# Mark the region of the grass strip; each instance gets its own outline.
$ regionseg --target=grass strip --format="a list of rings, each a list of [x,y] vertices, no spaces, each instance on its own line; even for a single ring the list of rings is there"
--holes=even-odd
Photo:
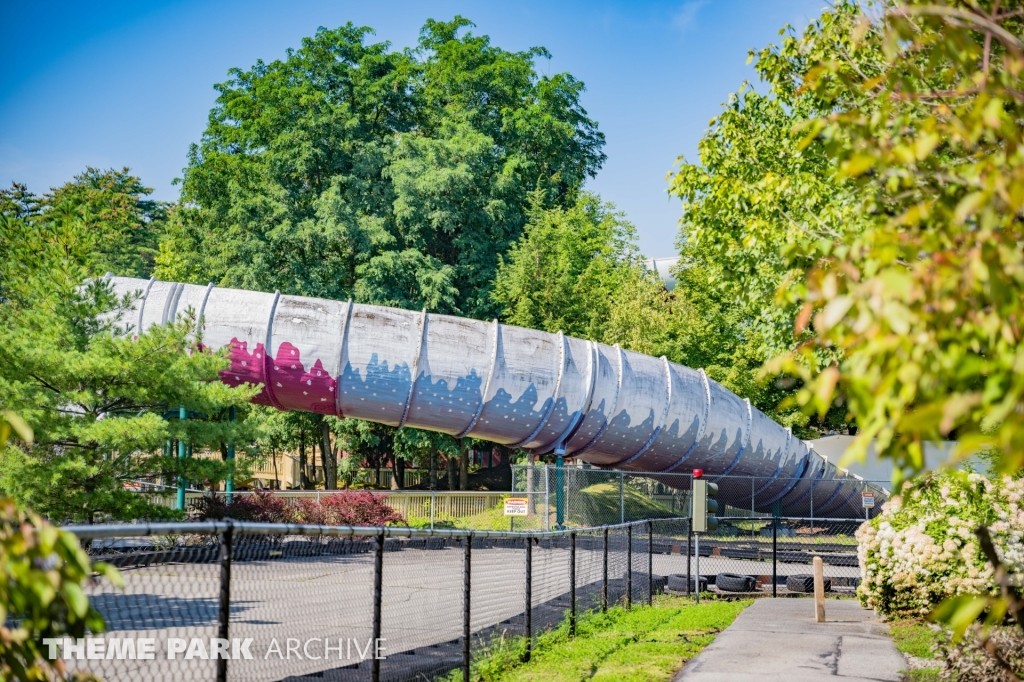
[[[936,646],[946,639],[943,631],[924,621],[916,619],[902,619],[890,623],[890,633],[897,648],[901,653],[920,659],[930,660],[935,659],[935,666],[906,671],[906,679],[910,682],[936,682],[940,679],[939,674],[942,669],[942,662],[936,658]]]
[[[483,682],[576,682],[581,680],[639,682],[670,679],[680,667],[713,640],[715,635],[730,624],[751,601],[706,601],[697,606],[692,599],[659,595],[652,607],[635,607],[628,611],[620,607],[610,608],[607,613],[591,612],[580,616],[575,637],[569,638],[567,622],[535,637],[531,661],[524,664],[525,639],[520,636],[498,639],[487,650],[475,655],[471,678]],[[448,679],[461,681],[461,673],[455,670]]]

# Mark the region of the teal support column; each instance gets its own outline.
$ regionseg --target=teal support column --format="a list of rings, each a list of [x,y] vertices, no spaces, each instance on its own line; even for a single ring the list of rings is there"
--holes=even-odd
[[[184,511],[185,507],[185,480],[183,475],[179,474],[177,482],[177,500],[176,509]],[[186,446],[183,438],[179,438],[178,443],[178,456],[179,460],[184,460],[186,453]],[[179,409],[179,419],[182,423],[188,418],[184,406]],[[178,463],[183,465],[183,462]]]
[[[230,505],[233,500],[234,482],[233,478],[234,468],[235,451],[233,439],[228,441],[227,450],[228,475],[225,483],[226,503]],[[234,422],[236,418],[236,408],[232,405],[229,409],[228,421]]]
[[[556,490],[556,526],[560,529],[564,528],[565,520],[565,479],[564,458],[563,454],[558,454],[556,458],[556,480],[555,484]]]

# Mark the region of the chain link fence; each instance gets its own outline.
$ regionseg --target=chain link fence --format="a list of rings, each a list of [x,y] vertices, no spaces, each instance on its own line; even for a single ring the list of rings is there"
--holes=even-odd
[[[568,466],[513,466],[513,494],[529,498],[531,513],[530,528],[541,530],[592,526],[610,523],[623,523],[634,520],[686,516],[690,515],[692,474],[649,474]],[[773,509],[783,500],[801,509],[808,519],[851,518],[858,509],[867,519],[880,512],[881,504],[888,497],[887,482],[845,478],[808,480],[772,477],[727,476],[705,476],[719,487],[720,517],[753,517],[769,519],[782,512]],[[865,508],[862,504],[865,491],[876,506]]]
[[[739,581],[744,592],[800,593],[800,579],[787,587],[787,577],[809,574],[813,555],[822,555],[833,591],[852,591],[859,577],[854,532],[860,520],[728,518],[715,533],[694,537],[688,518],[675,517],[550,532],[514,532],[309,526],[222,522],[72,527],[92,557],[120,567],[124,588],[97,578],[87,590],[92,603],[106,619],[107,632],[80,642],[64,641],[54,644],[53,655],[65,658],[71,670],[87,670],[107,680],[289,680],[433,680],[449,675],[456,680],[481,653],[504,645],[529,658],[532,637],[590,610],[649,603],[656,592],[692,593],[697,588],[734,595]]]

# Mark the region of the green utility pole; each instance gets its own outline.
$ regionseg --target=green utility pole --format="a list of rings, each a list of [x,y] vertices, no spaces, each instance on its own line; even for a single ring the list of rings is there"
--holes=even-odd
[[[179,473],[177,483],[177,501],[176,508],[184,512],[185,506],[185,487],[186,483],[183,475]],[[186,446],[183,438],[179,438],[178,443],[178,459],[183,461],[186,456]],[[186,421],[187,417],[186,409],[183,407],[179,407],[179,421],[182,422]],[[183,462],[178,463],[183,465]]]
[[[565,479],[564,458],[564,454],[557,454],[556,459],[556,529],[563,529],[565,520]]]
[[[226,497],[226,501],[229,505],[233,502],[234,480],[233,474],[234,468],[235,451],[233,439],[228,441],[227,450],[227,461],[229,469],[225,485]],[[236,417],[236,407],[232,405],[229,409],[228,421],[234,422]]]

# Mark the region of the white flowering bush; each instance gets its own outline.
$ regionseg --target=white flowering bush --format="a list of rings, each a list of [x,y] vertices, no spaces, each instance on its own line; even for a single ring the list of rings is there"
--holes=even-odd
[[[857,592],[863,605],[888,615],[925,615],[946,598],[961,594],[997,594],[998,590],[993,580],[993,570],[981,552],[973,530],[983,523],[988,526],[999,556],[1019,584],[1024,576],[1024,478],[991,480],[977,473],[949,472],[930,476],[887,502],[879,516],[863,524],[857,532],[859,560],[862,580]]]

